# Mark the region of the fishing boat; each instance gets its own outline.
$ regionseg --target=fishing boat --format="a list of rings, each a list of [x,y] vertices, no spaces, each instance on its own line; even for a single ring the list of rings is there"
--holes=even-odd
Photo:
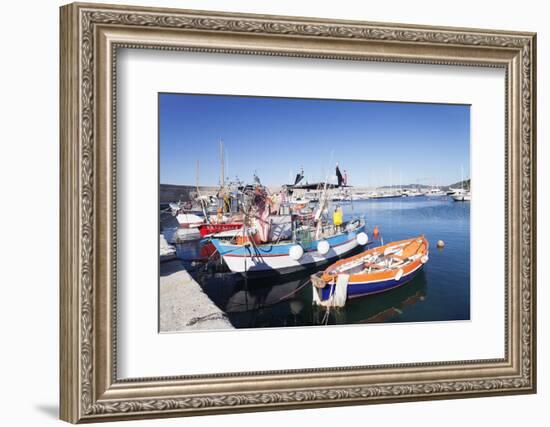
[[[323,306],[343,306],[348,298],[355,298],[384,292],[399,287],[413,279],[428,261],[429,257],[429,244],[423,235],[412,238],[394,242],[368,250],[355,256],[338,261],[322,272],[317,273],[311,276],[314,303]]]
[[[196,240],[200,239],[201,235],[198,228],[205,223],[205,218],[199,211],[187,211],[182,208],[175,210],[173,206],[171,206],[174,215],[178,225],[177,227],[164,227],[162,232],[168,243],[173,244]]]
[[[227,231],[234,230],[238,230],[243,227],[243,223],[234,222],[236,223],[207,223],[201,224],[198,228],[200,234],[203,238],[208,236]]]
[[[198,228],[194,227],[179,227],[163,228],[162,233],[169,244],[175,244],[189,242],[201,240],[201,236]]]
[[[259,242],[253,230],[245,228],[246,232],[237,237],[236,241],[231,241],[215,238],[211,239],[226,265],[232,272],[239,273],[287,274],[330,262],[349,253],[360,245],[364,245],[369,241],[365,231],[365,220],[357,219],[343,224],[341,231],[337,231],[333,226],[323,227],[320,231],[315,228],[305,227],[295,229],[292,239],[282,240],[274,239],[270,242],[264,243]]]
[[[368,244],[368,238],[365,232],[365,218],[357,218],[343,222],[343,211],[340,206],[335,206],[331,221],[329,210],[330,201],[334,197],[328,190],[343,187],[341,175],[337,166],[338,185],[328,186],[328,176],[320,193],[319,203],[310,203],[306,198],[292,199],[292,194],[296,187],[286,186],[278,193],[272,193],[255,177],[254,184],[244,187],[240,205],[243,216],[243,226],[235,236],[230,238],[220,238],[220,233],[210,237],[211,242],[231,272],[247,275],[281,275],[332,262],[339,257],[346,256],[359,245]],[[295,182],[299,182],[300,173]],[[345,194],[340,189],[338,193]]]
[[[198,212],[189,212],[181,211],[175,216],[181,228],[196,228],[205,223],[205,217]]]

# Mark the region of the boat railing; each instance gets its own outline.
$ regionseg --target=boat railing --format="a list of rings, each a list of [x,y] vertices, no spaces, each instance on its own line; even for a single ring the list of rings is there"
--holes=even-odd
[[[315,231],[310,228],[304,228],[300,229],[296,229],[295,232],[295,238],[294,240],[303,244],[307,244],[311,243],[314,239],[314,232]]]
[[[360,227],[360,225],[364,223],[364,219],[360,217],[361,218],[356,218],[346,222],[339,227],[337,227],[331,223],[327,223],[319,227],[318,227],[312,222],[304,226],[293,229],[293,240],[302,244],[308,244],[313,241],[334,236],[340,233],[344,233],[353,231]]]

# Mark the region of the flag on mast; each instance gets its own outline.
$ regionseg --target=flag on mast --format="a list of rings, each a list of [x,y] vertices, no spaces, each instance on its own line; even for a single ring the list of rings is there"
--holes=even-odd
[[[338,182],[338,187],[342,186],[344,181],[342,174],[339,168],[338,163],[336,165],[336,174]]]

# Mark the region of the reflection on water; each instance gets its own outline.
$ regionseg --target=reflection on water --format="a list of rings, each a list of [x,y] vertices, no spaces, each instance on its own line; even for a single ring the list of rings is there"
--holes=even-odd
[[[346,205],[347,214],[365,214],[369,233],[377,225],[380,231],[380,239],[375,244],[390,242],[424,234],[430,243],[430,260],[422,271],[410,282],[401,287],[385,293],[349,300],[344,308],[327,311],[312,305],[312,292],[308,277],[313,271],[268,279],[244,280],[240,275],[228,273],[219,263],[214,270],[205,271],[201,268],[189,269],[210,298],[227,314],[232,324],[238,328],[326,325],[393,322],[464,320],[470,319],[470,212],[469,203],[457,203],[446,197],[433,198],[418,197],[361,201]],[[183,259],[195,259],[201,250],[196,245],[179,245],[178,256]],[[437,240],[445,241],[445,248],[440,250],[435,247]]]

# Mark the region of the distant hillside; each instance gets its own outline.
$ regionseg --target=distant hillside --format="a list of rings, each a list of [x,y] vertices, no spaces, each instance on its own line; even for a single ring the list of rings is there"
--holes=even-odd
[[[421,184],[408,184],[404,185],[383,186],[378,188],[383,190],[396,189],[400,188],[403,189],[412,189],[427,190],[435,186],[432,185]],[[470,189],[470,179],[468,179],[463,181],[451,184],[452,185],[441,185],[437,186],[443,190],[447,190],[451,187],[455,188],[459,188],[463,185],[465,189]]]
[[[397,189],[401,188],[402,189],[416,189],[425,190],[429,189],[433,187],[432,185],[420,184],[408,184],[404,185],[398,185],[388,186],[376,187],[382,190]],[[446,188],[443,186],[441,186],[441,188]]]
[[[460,188],[462,187],[466,189],[470,189],[470,187],[471,179],[468,179],[466,180],[452,184],[451,185],[447,187]]]

